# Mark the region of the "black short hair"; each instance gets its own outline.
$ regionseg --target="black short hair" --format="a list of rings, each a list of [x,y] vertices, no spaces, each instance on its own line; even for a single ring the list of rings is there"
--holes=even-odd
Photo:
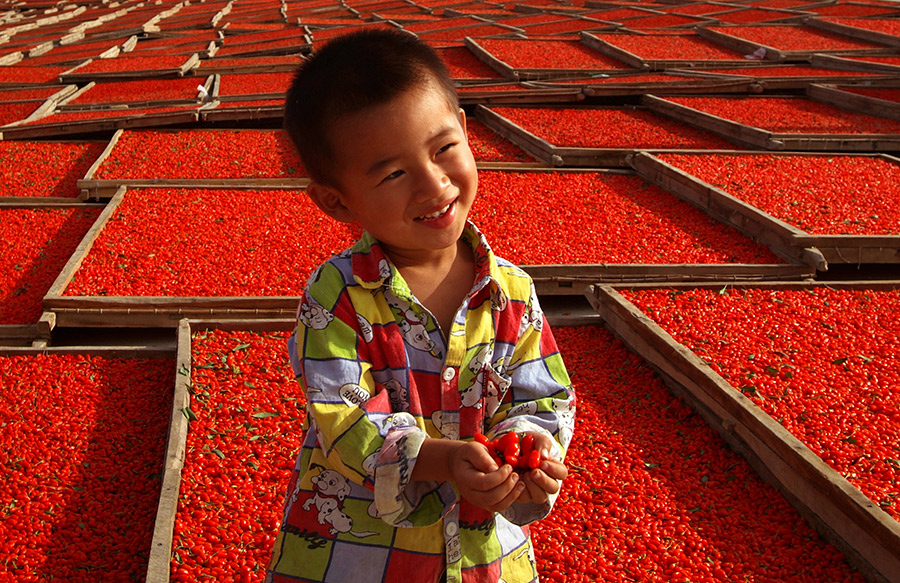
[[[405,31],[382,29],[366,29],[336,37],[314,53],[298,67],[286,96],[284,116],[284,128],[293,142],[309,177],[317,182],[335,185],[337,180],[333,148],[328,139],[330,128],[343,116],[387,103],[404,92],[434,82],[444,92],[454,112],[459,106],[455,87],[445,64],[435,50],[413,35]]]

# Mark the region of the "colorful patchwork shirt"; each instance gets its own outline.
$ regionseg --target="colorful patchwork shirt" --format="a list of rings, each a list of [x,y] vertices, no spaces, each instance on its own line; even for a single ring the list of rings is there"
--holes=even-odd
[[[304,442],[288,487],[282,526],[275,542],[267,580],[272,583],[323,582],[379,582],[518,583],[538,580],[527,525],[549,514],[555,496],[547,504],[515,503],[498,515],[480,509],[460,497],[453,483],[414,481],[410,479],[424,437],[470,440],[477,431],[492,438],[510,431],[540,431],[554,437],[554,456],[561,460],[574,429],[575,395],[529,276],[519,268],[495,256],[474,225],[468,224],[462,238],[474,249],[476,280],[445,336],[431,314],[418,302],[377,241],[366,233],[356,245],[325,263],[312,275],[298,310],[298,323],[289,345],[292,364],[308,400]]]

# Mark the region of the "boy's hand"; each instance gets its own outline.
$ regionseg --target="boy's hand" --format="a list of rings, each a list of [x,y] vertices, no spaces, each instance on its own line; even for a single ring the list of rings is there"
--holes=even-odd
[[[499,468],[484,446],[475,442],[466,442],[453,451],[450,461],[450,468],[460,493],[467,501],[489,512],[499,512],[505,509],[526,493],[526,484],[508,463]]]
[[[550,453],[552,444],[550,438],[543,434],[534,432],[534,449],[541,452],[542,461],[539,467],[522,474],[522,481],[526,486],[518,498],[517,502],[542,504],[546,503],[549,497],[559,491],[561,483],[568,475],[568,470],[564,464],[551,458]]]

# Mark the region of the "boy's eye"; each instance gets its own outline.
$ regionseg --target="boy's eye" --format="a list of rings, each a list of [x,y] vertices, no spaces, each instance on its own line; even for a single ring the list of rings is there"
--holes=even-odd
[[[453,143],[449,143],[440,148],[437,152],[437,154],[443,153],[444,152],[448,150],[455,145],[457,144]]]
[[[405,173],[401,170],[397,170],[388,175],[381,181],[382,183],[399,177],[403,175]]]

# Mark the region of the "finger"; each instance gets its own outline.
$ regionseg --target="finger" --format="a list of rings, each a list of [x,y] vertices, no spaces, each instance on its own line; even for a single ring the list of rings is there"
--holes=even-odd
[[[464,455],[466,460],[476,469],[482,472],[487,473],[495,472],[498,468],[498,466],[489,453],[486,447],[481,444],[473,443],[467,449]]]
[[[545,459],[541,463],[538,469],[550,477],[556,480],[564,480],[568,475],[568,470],[564,463],[555,460]]]
[[[544,473],[541,469],[534,469],[529,474],[530,479],[545,495],[552,495],[558,493],[560,486],[560,481]]]
[[[534,485],[530,479],[528,473],[520,474],[520,480],[524,483],[526,487],[522,491],[522,492],[517,500],[518,503],[524,503],[526,504],[534,501],[533,498],[533,491]]]
[[[509,464],[505,464],[497,470],[485,473],[481,473],[473,477],[469,485],[472,490],[486,493],[502,486],[505,481],[507,481],[514,472],[512,468]]]
[[[511,472],[504,481],[491,490],[479,492],[483,500],[495,511],[505,508],[503,501],[511,495],[515,491],[514,501],[520,494],[524,487],[520,476],[514,472]]]
[[[516,479],[515,485],[509,492],[509,493],[496,503],[494,505],[494,511],[499,512],[513,504],[523,493],[527,489],[524,481],[520,479]]]
[[[532,479],[530,473],[522,477],[526,485],[526,491],[531,501],[537,504],[542,504],[546,502],[548,498],[547,492],[538,484]]]

